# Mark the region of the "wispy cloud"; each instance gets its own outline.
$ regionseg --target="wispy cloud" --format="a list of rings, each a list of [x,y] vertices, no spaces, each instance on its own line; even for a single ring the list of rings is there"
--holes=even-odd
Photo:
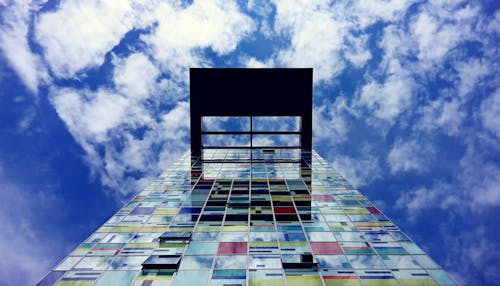
[[[392,175],[401,172],[411,171],[424,172],[429,170],[431,162],[430,159],[434,156],[435,152],[434,147],[425,140],[414,138],[407,139],[398,138],[395,141],[393,146],[388,155],[387,159]]]
[[[62,249],[67,246],[63,244],[62,237],[55,238],[51,241],[47,241],[44,237],[47,231],[44,226],[37,218],[41,212],[46,212],[49,210],[56,210],[50,215],[56,215],[59,203],[49,188],[43,187],[37,187],[38,190],[34,190],[28,185],[18,185],[13,183],[0,172],[0,200],[4,206],[0,210],[0,222],[2,226],[2,234],[0,237],[0,255],[2,258],[0,262],[0,273],[3,285],[34,285],[47,271],[56,261],[52,251],[53,247],[58,247]]]
[[[4,54],[7,60],[26,86],[32,93],[37,94],[40,83],[49,80],[46,70],[39,56],[31,50],[28,36],[33,15],[32,12],[37,10],[45,2],[39,2],[31,3],[28,1],[12,1],[8,7],[4,4],[0,3],[1,10],[0,15],[2,22],[0,26],[0,48]]]
[[[124,35],[133,28],[144,28],[153,23],[153,19],[147,15],[154,6],[138,1],[103,2],[99,1],[89,1],[72,0],[62,1],[58,9],[39,15],[35,27],[35,36],[37,41],[42,47],[44,51],[44,57],[54,75],[61,78],[72,78],[77,73],[103,64],[105,56],[114,46],[118,45]]]
[[[317,82],[330,80],[341,72],[345,65],[344,61],[340,58],[340,53],[343,47],[344,37],[347,32],[346,22],[339,21],[335,16],[334,11],[330,9],[328,2],[324,1],[290,2],[292,1],[274,1],[276,6],[276,18],[274,28],[277,33],[288,34],[290,38],[290,46],[282,50],[278,54],[277,59],[286,66],[301,67],[315,67],[314,80]]]
[[[392,125],[397,117],[411,107],[413,103],[413,81],[410,77],[403,75],[405,74],[400,68],[398,63],[394,62],[394,72],[382,82],[371,80],[361,88],[357,105],[366,108],[371,116],[366,119],[369,123],[371,119],[370,117],[388,122]]]
[[[241,40],[255,30],[255,25],[251,18],[241,12],[237,4],[233,1],[196,1],[186,8],[177,7],[163,2],[156,7],[152,15],[157,25],[151,34],[145,35],[141,38],[148,46],[148,51],[160,65],[161,69],[169,72],[171,77],[179,81],[187,82],[187,73],[188,67],[208,66],[210,62],[201,55],[200,50],[209,48],[219,55],[224,55],[233,51]]]
[[[494,235],[493,239],[491,233],[484,224],[479,224],[465,232],[458,234],[454,234],[455,230],[449,225],[442,223],[440,231],[444,238],[444,242],[449,250],[449,258],[446,262],[447,266],[452,268],[452,273],[461,285],[495,285],[500,277],[500,275],[497,270],[500,265],[497,254],[495,250],[500,246]]]
[[[480,112],[480,117],[483,125],[486,129],[492,133],[498,138],[500,138],[500,87],[490,96],[481,103]]]
[[[111,64],[115,67],[111,85],[92,90],[87,88],[55,87],[51,89],[50,98],[59,116],[64,122],[73,136],[86,152],[86,160],[105,186],[125,194],[136,191],[164,166],[175,159],[172,154],[178,155],[187,149],[188,131],[188,106],[186,102],[176,102],[187,97],[188,78],[187,73],[188,67],[205,66],[208,62],[201,53],[202,49],[209,48],[222,56],[234,50],[243,37],[255,29],[253,21],[239,10],[239,6],[233,1],[198,1],[190,5],[161,2],[141,3],[134,1],[115,3],[65,1],[56,10],[41,14],[36,24],[36,38],[44,50],[44,57],[54,74],[62,78],[76,78],[88,69],[102,65],[106,56],[121,40],[125,34],[133,29],[151,27],[150,31],[140,37],[147,47],[143,52],[135,52],[123,58],[112,54]],[[140,179],[129,175],[138,172],[144,175]],[[158,107],[166,105],[172,106],[165,111]]]
[[[359,187],[364,186],[380,178],[382,170],[381,169],[379,160],[377,156],[373,155],[369,147],[365,146],[362,150],[361,154],[357,156],[348,156],[337,154],[329,154],[328,158],[331,162],[332,166],[340,172],[344,176],[354,185]]]

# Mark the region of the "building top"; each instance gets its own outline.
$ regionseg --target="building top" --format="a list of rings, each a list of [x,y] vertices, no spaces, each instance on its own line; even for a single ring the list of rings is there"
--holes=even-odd
[[[312,146],[312,102],[313,72],[312,68],[288,69],[249,69],[229,68],[219,69],[191,68],[190,73],[190,102],[191,124],[191,150],[193,155],[201,155],[203,147],[203,135],[211,134],[224,135],[235,135],[248,136],[253,143],[254,135],[300,135],[299,146],[288,146],[310,151]],[[252,125],[246,130],[235,132],[203,132],[203,117],[249,117],[251,121],[254,116],[265,116],[269,117],[284,116],[290,116],[299,118],[300,126],[296,131],[259,131],[253,130]],[[235,147],[250,148],[255,148],[250,142],[249,146],[245,145]],[[276,147],[286,147],[284,146],[272,146]]]

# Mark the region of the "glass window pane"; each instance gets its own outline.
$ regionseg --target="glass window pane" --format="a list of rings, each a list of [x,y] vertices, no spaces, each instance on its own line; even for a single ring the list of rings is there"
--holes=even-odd
[[[174,286],[197,285],[207,285],[208,280],[209,276],[210,270],[179,270],[173,281],[172,285]]]
[[[221,242],[219,243],[218,252],[216,252],[220,255],[233,254],[246,254],[247,252],[247,242]]]
[[[111,266],[111,269],[116,270],[138,270],[142,268],[142,263],[149,257],[147,256],[118,256],[113,262]]]
[[[246,270],[244,269],[239,269],[225,270],[219,269],[221,270],[214,270],[212,276],[212,280],[210,281],[210,285],[212,286],[216,286],[221,285],[219,286],[230,285],[242,285],[242,286],[246,285]]]
[[[378,256],[374,255],[349,255],[347,256],[350,261],[352,266],[357,269],[365,269],[370,268],[377,269],[381,269],[385,268],[385,267],[382,261]]]
[[[248,233],[246,232],[224,232],[222,233],[219,241],[224,242],[247,242],[248,240]]]
[[[431,277],[426,271],[422,270],[415,269],[409,270],[393,269],[393,272],[395,276],[399,281],[402,285],[419,285],[434,286],[438,286],[438,285]]]
[[[252,232],[248,235],[250,235],[250,241],[255,242],[275,242],[277,241],[277,237],[275,232]]]
[[[74,266],[73,270],[104,270],[110,265],[113,258],[114,257],[106,256],[97,256],[93,257],[84,257],[78,264]]]
[[[343,254],[342,250],[338,242],[311,242],[310,244],[314,254]]]
[[[300,269],[294,270],[288,270],[288,268],[285,272],[287,285],[292,285],[296,286],[301,285],[316,286],[321,286],[322,284],[319,274],[317,271],[309,270],[304,270]]]
[[[263,147],[284,146],[300,146],[300,135],[280,134],[254,134],[252,138],[252,145],[255,147]]]
[[[205,242],[191,242],[188,246],[186,253],[186,255],[208,255],[215,254],[217,245],[217,243]]]
[[[301,241],[306,241],[306,237],[305,237],[304,233],[300,232],[279,232],[279,240],[282,242]]]
[[[429,274],[439,283],[439,285],[449,286],[453,286],[457,285],[448,275],[444,270],[428,270]]]
[[[352,267],[345,256],[343,255],[316,255],[319,265],[320,268],[324,268],[343,269],[351,269]]]
[[[284,132],[300,131],[300,116],[256,116],[252,118],[252,127],[253,131],[286,131]]]
[[[250,147],[250,135],[234,134],[207,134],[202,136],[203,147],[213,147],[217,146],[224,147]]]
[[[388,268],[421,268],[419,264],[416,261],[411,255],[382,255],[381,257],[386,264]]]
[[[206,269],[211,268],[213,257],[211,256],[184,256],[182,259],[180,266],[180,269],[184,270],[189,269]]]
[[[135,276],[137,272],[135,271],[107,271],[103,273],[103,274],[99,279],[95,285],[98,286],[129,285]]]
[[[251,254],[249,267],[252,268],[257,269],[255,268],[263,269],[278,268],[282,268],[280,256],[278,255],[252,255]]]
[[[372,286],[376,285],[379,286],[398,286],[400,285],[394,277],[390,271],[384,270],[375,271],[373,270],[366,270],[364,271],[357,271],[357,275],[362,281],[363,285]],[[428,285],[426,284],[408,284],[411,285]],[[408,285],[407,283],[402,285]]]
[[[234,131],[238,132],[239,131],[250,131],[250,117],[241,117],[219,116],[202,116],[202,131]]]
[[[214,268],[219,269],[237,269],[246,268],[247,266],[247,256],[245,255],[230,255],[226,256],[217,256],[215,261]]]
[[[414,255],[415,260],[421,265],[425,268],[439,268],[439,267],[429,256],[425,255]]]
[[[217,240],[218,234],[220,233],[216,232],[196,232],[192,234],[191,241],[213,241]]]
[[[273,270],[255,269],[251,269],[249,272],[249,285],[252,286],[273,286],[284,285],[283,279],[283,275],[282,270]]]
[[[69,270],[78,262],[79,262],[82,257],[76,256],[69,256],[64,260],[53,270]]]
[[[307,234],[309,241],[320,242],[332,242],[336,241],[335,236],[330,232],[309,232],[305,233]]]

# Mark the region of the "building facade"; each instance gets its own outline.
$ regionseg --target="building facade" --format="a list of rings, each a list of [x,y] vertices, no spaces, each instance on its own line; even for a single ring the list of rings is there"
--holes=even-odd
[[[212,112],[204,113],[195,93],[210,90],[205,84],[220,86],[216,79],[205,80],[210,71],[198,70],[191,73],[192,150],[182,157],[91,235],[36,285],[133,285],[137,286],[164,285],[443,285],[456,285],[454,281],[419,247],[375,206],[311,149],[311,105],[300,110],[276,111],[278,106],[263,112],[254,112],[256,107],[249,103],[225,113],[224,109],[229,107],[215,97],[213,104],[201,103]],[[296,70],[298,75],[305,75],[306,86],[312,83],[312,69]],[[267,72],[265,78],[279,85],[280,81]],[[260,86],[258,78],[243,72],[244,78],[257,79],[255,86]],[[203,88],[193,92],[193,84],[201,84]],[[241,89],[242,83],[235,81],[233,86]],[[228,78],[225,70],[218,79]],[[270,100],[267,106],[281,102]],[[280,89],[273,92],[291,93]],[[283,69],[271,72],[282,74]],[[264,99],[256,99],[261,106]],[[250,93],[263,91],[249,89]]]

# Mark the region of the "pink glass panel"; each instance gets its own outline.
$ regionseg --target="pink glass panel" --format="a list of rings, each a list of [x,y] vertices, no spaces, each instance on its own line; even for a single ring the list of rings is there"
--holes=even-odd
[[[247,254],[247,242],[220,242],[219,244],[218,251],[218,255],[237,254]]]
[[[310,243],[313,253],[316,254],[342,254],[342,252],[341,248],[337,242],[312,242]]]

